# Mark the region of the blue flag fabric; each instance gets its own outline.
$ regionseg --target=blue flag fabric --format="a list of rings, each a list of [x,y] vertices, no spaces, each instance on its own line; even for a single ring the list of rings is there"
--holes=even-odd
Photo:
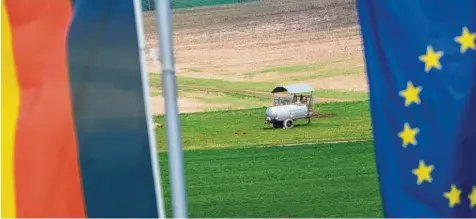
[[[441,0],[357,0],[357,6],[362,33],[369,85],[371,111],[375,142],[376,161],[378,171],[385,217],[476,217],[476,62],[475,58],[476,20],[476,2],[472,0],[445,1]]]

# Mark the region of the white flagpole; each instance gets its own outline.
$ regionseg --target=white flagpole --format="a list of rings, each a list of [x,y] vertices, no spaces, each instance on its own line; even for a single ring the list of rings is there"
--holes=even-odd
[[[162,188],[158,158],[158,153],[157,148],[154,128],[153,123],[153,116],[151,110],[150,92],[149,85],[149,79],[145,59],[144,26],[143,28],[142,9],[141,0],[134,0],[134,8],[136,27],[137,36],[138,38],[139,54],[142,79],[143,94],[144,98],[146,115],[147,120],[148,134],[150,149],[152,167],[154,179],[156,198],[158,212],[159,218],[166,218],[165,213],[164,206],[164,202]]]
[[[165,124],[167,141],[167,145],[169,161],[169,170],[172,201],[173,216],[176,218],[188,218],[184,174],[183,156],[179,115],[177,99],[177,85],[175,71],[173,49],[172,15],[171,10],[171,4],[170,0],[155,0],[156,6],[157,31],[159,35],[158,39],[160,44],[159,48],[160,52],[160,60],[162,64],[162,79],[163,95],[165,103],[166,122]]]

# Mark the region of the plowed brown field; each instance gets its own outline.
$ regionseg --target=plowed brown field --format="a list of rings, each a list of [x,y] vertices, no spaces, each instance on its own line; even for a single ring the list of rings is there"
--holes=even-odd
[[[202,85],[202,89],[195,89],[198,85],[190,80],[205,81],[209,79],[219,79],[225,82],[237,82],[243,87],[251,87],[246,91],[251,93],[258,82],[261,86],[269,85],[270,91],[276,84],[309,83],[317,90],[336,90],[336,92],[366,92],[367,86],[363,65],[360,34],[354,0],[270,0],[260,2],[189,9],[174,10],[174,31],[176,66],[179,79],[179,88],[189,88],[181,92],[180,112],[202,111],[211,108],[245,108],[250,106],[236,102],[228,103],[225,97],[215,101],[199,99],[205,95],[218,96],[222,94],[200,93],[196,91],[207,91],[207,86]],[[147,48],[158,48],[156,33],[154,12],[145,12],[144,17]],[[156,96],[153,105],[154,112],[162,114],[163,104],[160,96]],[[148,58],[148,71],[160,73],[160,66],[155,64]],[[346,100],[345,93],[338,97],[326,96],[323,100]],[[227,92],[227,88],[223,85],[223,92]],[[194,89],[190,88],[190,83],[194,84]],[[152,88],[160,92],[160,87]],[[319,99],[319,91],[315,94]],[[186,78],[188,82],[179,78]]]

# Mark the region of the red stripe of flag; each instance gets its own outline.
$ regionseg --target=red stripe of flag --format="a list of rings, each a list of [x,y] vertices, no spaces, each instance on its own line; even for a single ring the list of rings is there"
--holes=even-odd
[[[17,217],[86,217],[85,212],[78,163],[78,155],[75,131],[73,127],[72,110],[68,77],[66,50],[66,34],[72,14],[70,1],[46,0],[39,1],[23,0],[5,0],[6,6],[10,16],[14,55],[20,90],[20,108],[14,150],[14,172],[16,192],[17,212]]]

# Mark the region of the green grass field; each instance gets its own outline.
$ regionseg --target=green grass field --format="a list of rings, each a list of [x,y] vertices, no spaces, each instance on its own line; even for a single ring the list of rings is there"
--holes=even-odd
[[[321,78],[328,78],[336,76],[349,76],[362,74],[364,68],[354,59],[338,59],[330,61],[322,61],[310,64],[280,66],[261,69],[254,72],[249,72],[242,75],[242,79],[247,78],[247,80],[241,81],[234,81],[219,79],[200,78],[182,75],[177,77],[180,97],[192,99],[201,103],[206,103],[210,105],[220,105],[216,108],[211,108],[207,111],[212,111],[218,109],[243,109],[263,107],[269,105],[271,96],[270,92],[275,86],[284,84],[301,83],[306,80],[311,80]],[[316,86],[315,96],[318,98],[346,101],[360,101],[368,99],[368,92],[356,91],[350,91],[331,89],[326,89]],[[161,74],[151,73],[149,76],[153,96],[157,96],[161,95]],[[199,73],[203,70],[199,68],[186,68],[181,70],[185,72]],[[272,74],[265,80],[254,78],[256,77],[263,77],[263,74]],[[197,97],[197,93],[203,94]]]
[[[307,126],[307,120],[298,121],[296,127],[290,130],[284,129],[273,129],[271,125],[264,125],[265,113],[265,108],[243,110],[221,111],[200,113],[182,114],[180,116],[184,149],[239,148],[262,146],[271,146],[287,144],[312,143],[342,140],[367,140],[371,139],[371,130],[368,101],[359,101],[357,102],[339,102],[320,104],[316,106],[319,113],[335,113],[335,117],[321,118],[315,119]],[[165,129],[156,129],[158,146],[161,151],[165,150]],[[158,116],[155,121],[164,125],[164,116]]]
[[[348,75],[361,74],[363,71],[363,66],[360,65],[342,66],[341,67],[342,63],[346,63],[348,61],[352,61],[352,59],[340,59],[336,60],[328,61],[323,61],[311,64],[282,66],[263,69],[258,71],[252,72],[245,74],[248,77],[252,77],[264,73],[287,74],[286,80],[295,81],[300,81],[321,78],[336,76]],[[305,76],[299,73],[310,73]]]
[[[256,218],[277,217],[382,217],[382,213],[375,165],[368,105],[368,101],[319,104],[319,113],[336,113],[334,117],[316,119],[309,125],[301,125],[289,130],[279,129],[271,129],[269,125],[263,125],[264,108],[256,109],[186,114],[180,116],[185,150],[184,154],[189,213],[189,217],[243,217],[252,217]],[[157,129],[157,139],[160,152],[160,161],[168,214],[171,215],[170,192],[165,146],[164,129]],[[359,140],[363,140],[358,142],[312,144],[289,146],[274,146],[285,144],[335,141],[336,140]],[[164,117],[156,117],[156,122],[163,123]]]
[[[259,218],[276,217],[291,217],[295,218],[312,217],[382,217],[378,183],[375,169],[373,147],[371,141],[360,142],[331,144],[319,144],[302,146],[207,150],[185,151],[184,157],[189,211],[189,216],[206,218],[221,217]],[[167,158],[165,154],[161,154],[160,160],[165,187],[166,207],[170,216],[170,190],[168,182]]]
[[[216,79],[209,79],[185,77],[178,76],[177,81],[179,85],[179,95],[182,95],[188,91],[192,93],[196,91],[203,91],[219,93],[230,93],[238,95],[247,96],[258,98],[261,98],[269,102],[271,97],[270,92],[277,84],[281,84],[280,81],[256,82],[245,82],[227,81]],[[367,100],[367,92],[330,90],[320,89],[316,88],[316,95],[320,98],[335,98],[345,100]],[[149,75],[150,85],[156,92],[152,94],[156,96],[161,94],[161,75],[159,74],[153,73]],[[349,74],[354,74],[351,69]],[[339,74],[345,74],[345,72],[339,72]]]

